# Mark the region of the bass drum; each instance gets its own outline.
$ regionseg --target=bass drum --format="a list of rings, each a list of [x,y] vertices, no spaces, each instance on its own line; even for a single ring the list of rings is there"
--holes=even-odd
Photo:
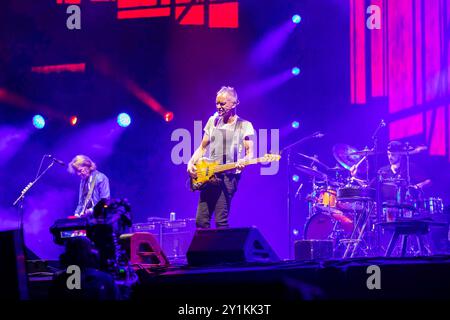
[[[305,231],[304,235],[306,240],[328,240],[332,237],[334,226],[333,220],[330,216],[323,213],[317,213],[311,217],[307,223],[305,227]]]

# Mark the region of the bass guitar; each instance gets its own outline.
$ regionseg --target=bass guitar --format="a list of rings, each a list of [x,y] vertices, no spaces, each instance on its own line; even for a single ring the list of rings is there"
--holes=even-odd
[[[209,183],[214,180],[215,174],[224,172],[232,170],[236,168],[238,162],[234,162],[225,164],[220,164],[216,161],[212,161],[206,158],[202,158],[195,163],[197,176],[190,178],[190,186],[192,191],[200,190],[206,186]],[[266,163],[270,162],[279,161],[281,157],[280,155],[272,154],[267,154],[262,157],[247,160],[243,163],[245,166],[260,163]]]

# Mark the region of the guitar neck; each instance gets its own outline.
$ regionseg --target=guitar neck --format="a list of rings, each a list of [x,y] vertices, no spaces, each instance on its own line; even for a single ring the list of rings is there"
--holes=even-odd
[[[233,163],[229,163],[221,165],[216,166],[215,170],[214,168],[214,173],[220,173],[226,171],[231,170],[236,168],[237,162],[231,162]],[[244,163],[244,165],[248,165],[255,164],[263,162],[267,162],[262,156],[261,158],[257,158],[246,160]]]

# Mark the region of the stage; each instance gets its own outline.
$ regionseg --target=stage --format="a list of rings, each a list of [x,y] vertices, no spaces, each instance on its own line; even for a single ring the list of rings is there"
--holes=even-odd
[[[176,301],[189,315],[188,300],[214,303],[233,300],[263,305],[268,301],[450,299],[450,31],[450,0],[244,0],[3,0],[0,10],[0,68],[0,275],[5,278],[0,297],[37,301],[60,297],[91,300]],[[86,290],[71,291],[82,283]]]
[[[417,299],[450,299],[450,256],[434,256],[432,257],[397,258],[366,258],[356,259],[300,262],[291,260],[270,264],[247,264],[206,267],[172,266],[152,271],[141,270],[137,272],[139,280],[131,289],[130,300],[149,301],[162,300],[173,303],[193,302],[224,303],[236,301],[261,304],[278,301],[343,300],[394,300]],[[30,299],[47,299],[45,292],[50,283],[51,276],[29,276]],[[379,288],[368,289],[368,282],[376,284],[368,278],[374,273],[370,266],[378,266],[380,271]]]

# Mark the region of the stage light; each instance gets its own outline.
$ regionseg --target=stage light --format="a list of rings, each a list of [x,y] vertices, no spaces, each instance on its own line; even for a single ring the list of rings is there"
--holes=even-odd
[[[37,129],[41,129],[44,128],[45,124],[45,119],[40,115],[35,115],[33,118],[33,124]]]
[[[166,112],[164,116],[165,121],[168,122],[172,121],[174,116],[175,115],[171,112]]]
[[[70,119],[70,123],[73,127],[74,126],[78,123],[78,118],[76,116],[72,116]]]
[[[299,122],[297,121],[293,121],[292,124],[292,128],[297,129],[299,128]]]
[[[131,121],[131,120],[130,116],[126,113],[120,113],[117,118],[117,123],[122,127],[128,127],[130,125]]]
[[[295,229],[294,228],[292,232],[294,236],[298,236],[299,234],[299,230]]]
[[[293,23],[298,24],[301,22],[301,16],[297,14],[295,14],[294,16],[293,14],[292,21]]]
[[[300,73],[300,69],[297,67],[293,67],[291,71],[294,76],[296,76]]]
[[[299,180],[299,176],[295,174],[292,176],[292,180],[295,182],[298,182]]]

